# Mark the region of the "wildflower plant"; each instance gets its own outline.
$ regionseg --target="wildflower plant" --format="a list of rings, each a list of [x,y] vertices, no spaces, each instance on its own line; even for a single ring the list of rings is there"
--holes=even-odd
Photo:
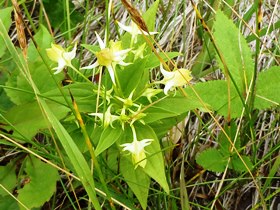
[[[37,45],[31,43],[28,48],[28,57],[19,52],[10,40],[5,42],[9,52],[0,56],[12,56],[16,70],[11,71],[6,83],[5,97],[8,102],[1,107],[1,125],[13,131],[11,135],[18,142],[31,144],[41,152],[43,150],[34,139],[37,133],[43,132],[49,145],[53,139],[55,147],[62,150],[59,154],[63,156],[62,160],[54,159],[63,168],[63,172],[81,182],[86,191],[94,209],[102,209],[96,191],[111,203],[122,203],[114,196],[117,192],[107,184],[120,175],[138,199],[143,209],[147,208],[147,202],[151,178],[158,183],[158,190],[164,191],[167,196],[170,192],[170,186],[165,170],[164,149],[161,140],[171,128],[181,121],[192,110],[200,110],[234,118],[241,117],[246,100],[252,93],[248,85],[252,80],[253,65],[250,50],[240,32],[225,16],[221,11],[217,12],[216,22],[226,22],[229,28],[226,32],[231,35],[225,36],[220,24],[214,24],[214,35],[219,49],[223,51],[224,57],[217,57],[218,63],[228,79],[194,84],[191,70],[174,65],[169,69],[167,64],[175,63],[172,59],[180,54],[176,52],[160,53],[154,47],[155,19],[159,1],[157,0],[142,17],[150,32],[141,30],[133,21],[129,27],[118,22],[118,26],[126,32],[106,43],[96,32],[95,35],[98,45],[80,44],[75,43],[70,51],[57,44],[44,25],[33,38]],[[237,135],[237,127],[233,129],[226,128],[220,136],[218,149],[206,150],[197,156],[197,162],[206,169],[221,172],[230,164],[229,168],[241,172],[254,166],[247,155],[239,155],[242,149],[241,140]],[[265,72],[261,73],[257,81],[255,109],[263,109],[280,104],[279,95],[269,90],[265,85],[279,90],[279,82],[273,75],[279,75],[279,67],[273,67]],[[51,168],[52,179],[48,180],[46,173],[41,173],[48,187],[42,191],[42,203],[32,203],[32,197],[24,190],[18,190],[19,201],[28,196],[27,208],[38,208],[55,192],[55,184],[58,179],[57,168]],[[27,172],[37,182],[38,177],[30,172],[33,160],[37,169],[44,171],[45,164],[38,159],[34,162],[33,157],[27,161]],[[235,46],[232,51],[227,53],[221,37],[230,43],[232,38],[241,42],[242,52],[234,50],[239,48]],[[79,65],[77,51],[78,46],[81,54],[90,50],[92,58],[88,64]],[[0,21],[1,38],[7,39],[10,20],[5,22],[6,26]],[[74,77],[70,76],[66,70],[65,75],[59,74],[66,68],[73,70],[87,81],[81,81]],[[98,72],[100,80],[96,83],[90,81],[89,76],[84,73],[86,69],[92,71],[93,77]],[[12,9],[3,12],[5,19],[9,20]],[[57,152],[50,146],[47,158]],[[159,77],[149,79],[153,71],[158,73]],[[226,60],[232,72],[223,64]],[[7,168],[9,172],[15,174],[15,169]],[[8,186],[8,192],[13,192],[14,188]],[[270,84],[263,84],[266,79],[270,79]],[[64,84],[66,80],[70,80],[69,84]],[[104,167],[100,167],[100,162],[104,163]],[[220,165],[218,159],[223,159]],[[4,62],[3,65],[11,65]],[[16,90],[22,90],[19,94]],[[10,137],[0,136],[6,139]],[[235,136],[237,140],[232,142]],[[11,182],[16,183],[15,178]],[[31,183],[27,188],[34,185]],[[227,161],[231,157],[235,158]]]

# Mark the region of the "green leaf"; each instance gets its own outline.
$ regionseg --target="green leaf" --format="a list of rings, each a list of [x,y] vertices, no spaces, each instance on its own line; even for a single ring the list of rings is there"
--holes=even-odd
[[[9,122],[16,130],[14,134],[12,135],[18,136],[22,136],[22,135],[26,138],[31,139],[39,130],[40,129],[44,129],[48,128],[48,122],[44,116],[41,108],[36,101],[33,102],[17,106],[14,107],[4,114],[4,118],[6,118]],[[52,103],[48,103],[48,104],[50,108],[55,114],[58,119],[61,119],[66,116],[66,115],[69,110],[67,107],[61,106],[56,105],[58,104]]]
[[[32,156],[26,162],[26,168],[25,170],[30,180],[31,181],[22,188],[18,190],[18,200],[25,204],[29,209],[42,206],[45,202],[49,200],[55,191],[56,189],[56,183],[59,178],[58,171],[53,167]],[[23,207],[20,208],[23,209]]]
[[[143,18],[149,30],[150,31],[154,31],[155,25],[156,15],[158,7],[159,1],[160,0],[156,0],[145,13],[144,12]]]
[[[223,172],[226,167],[227,161],[227,160],[217,149],[209,148],[200,153],[196,156],[196,162],[200,165],[207,170],[213,171],[216,172]]]
[[[161,100],[148,108],[143,112],[147,115],[143,118],[146,124],[147,123],[151,123],[165,118],[174,117],[178,116],[189,111],[203,106],[201,104],[196,97],[190,96],[189,95],[185,97],[185,96],[178,95],[176,96],[170,96]]]
[[[50,45],[52,38],[46,29],[42,26],[41,28],[34,37],[35,40],[38,45],[38,50],[32,42],[28,48],[28,65],[30,73],[33,81],[39,89],[41,93],[47,92],[53,89],[57,89],[57,82],[63,79],[63,75],[59,74],[54,76],[49,72],[48,68],[41,58],[38,52],[43,56],[45,61],[50,61],[47,59],[46,50]],[[12,76],[8,80],[6,84],[8,86],[5,90],[7,94],[14,103],[18,105],[33,101],[34,101],[34,94],[32,88],[24,75],[18,70],[12,72]],[[54,77],[56,80],[55,82]]]
[[[148,191],[149,191],[150,179],[140,167],[139,166],[136,170],[135,168],[131,161],[126,157],[121,157],[120,166],[120,171],[129,187],[133,192],[139,201],[143,209],[146,209],[147,205]]]
[[[235,81],[240,92],[243,93],[248,89],[253,74],[254,68],[253,60],[252,60],[250,48],[249,48],[245,39],[238,29],[231,20],[226,17],[221,11],[217,11],[216,16],[216,20],[214,23],[214,31],[213,35],[217,46],[226,64],[231,75],[233,80]],[[226,73],[223,65],[220,59],[218,59],[220,68]]]
[[[51,43],[53,42],[53,38],[46,28],[42,25],[40,25],[40,27],[36,34],[35,33],[34,39],[37,45],[37,47],[35,46],[33,42],[31,42],[28,48],[28,61],[29,63],[33,63],[36,61],[42,61],[42,58],[43,58],[44,61],[48,63],[46,64],[49,65],[53,62],[48,58],[46,51],[46,49],[51,47]]]
[[[145,71],[148,71],[145,69],[146,59],[142,60],[139,60],[132,64],[128,66],[124,67],[124,69],[116,69],[119,71],[117,71],[120,84],[122,91],[126,97],[128,97],[132,91],[138,87],[140,84],[142,87],[142,83],[147,83],[149,78],[145,79]],[[144,78],[144,81],[141,80]],[[137,93],[133,95],[137,95]]]
[[[0,194],[0,209],[7,210],[19,210],[18,204],[16,200],[12,197],[9,195],[2,197]]]
[[[18,105],[34,101],[34,94],[32,90],[32,88],[26,79],[19,73],[16,77],[16,78],[11,77],[7,83],[6,84],[7,86],[17,88],[15,89],[11,89],[7,88],[5,89],[8,95],[14,103]],[[53,89],[57,89],[57,84],[56,84],[44,63],[40,61],[33,63],[29,63],[30,73],[34,82],[38,87],[42,93],[44,93]],[[60,76],[56,76],[57,80],[63,79],[61,74]],[[12,80],[16,79],[15,80],[16,85],[13,85],[13,81]]]
[[[171,128],[179,123],[185,118],[187,113],[184,113],[176,117],[165,118],[160,120],[158,120],[148,124],[154,131],[156,134],[158,138],[158,139],[162,139]]]
[[[9,76],[9,71],[13,69],[14,69],[13,62],[12,63],[10,59],[10,55],[7,51],[1,59],[0,69],[0,112],[5,111],[6,111],[14,105],[11,101],[9,97],[7,95],[4,88],[6,86],[4,85],[7,81]]]
[[[215,81],[211,81],[202,83],[198,83],[193,86],[194,90],[195,90],[202,100],[211,111],[217,111],[219,115],[226,116],[228,115],[228,90],[227,82],[223,80],[219,80]],[[236,118],[240,116],[241,115],[243,106],[241,101],[239,97],[233,87],[231,87],[230,114],[231,118]],[[196,95],[190,87],[186,87],[188,88],[185,88],[185,92],[187,93],[190,98],[195,98],[195,100],[199,100],[198,99]],[[206,109],[204,107],[202,104],[196,107],[198,108],[202,108],[202,111]]]
[[[99,141],[95,151],[95,155],[97,156],[102,153],[102,152],[108,148],[118,140],[123,132],[122,128],[121,127],[113,128],[110,126],[108,126],[108,127],[104,129],[102,133]]]
[[[247,156],[242,155],[241,157],[247,166],[249,168],[247,169],[241,160],[237,155],[233,155],[233,156],[230,162],[229,167],[231,169],[236,170],[234,171],[241,172],[248,171],[248,169],[251,170],[253,169],[253,165],[249,157]]]
[[[279,84],[280,78],[280,67],[278,66],[273,66],[273,67],[260,73],[257,79],[256,86],[256,91],[255,108],[260,109],[264,109],[272,107],[280,104],[280,82]]]
[[[84,157],[78,148],[69,134],[62,125],[57,118],[53,112],[49,107],[44,100],[38,98],[41,105],[46,114],[46,116],[56,133],[66,153],[69,158],[86,191],[93,204],[94,208],[98,210],[101,210],[101,208],[96,196],[94,181],[90,170],[88,165]]]
[[[12,161],[5,166],[0,166],[0,183],[5,189],[11,193],[15,187],[17,182],[15,170],[15,165]],[[0,196],[4,196],[9,194],[1,187],[0,187]]]
[[[237,129],[237,125],[233,123],[232,124],[231,126],[225,125],[224,131],[225,131],[227,135],[230,139],[231,140],[229,140],[224,133],[225,132],[221,132],[218,137],[219,147],[220,148],[219,150],[224,156],[228,156],[232,155],[230,154],[235,152],[234,148],[233,150],[231,149],[232,147],[230,141],[233,143],[236,135]],[[240,148],[240,137],[237,133],[237,138],[235,142],[235,146],[236,150],[239,150]],[[230,152],[231,150],[232,150],[232,152]]]
[[[36,97],[44,113],[50,124],[53,128],[66,152],[66,153],[82,183],[93,205],[96,210],[100,210],[101,208],[96,196],[94,181],[90,170],[88,165],[86,161],[71,137],[59,121],[53,112],[49,107],[46,102],[46,101],[39,97],[40,93],[38,89],[34,83],[32,79],[28,80],[32,85],[34,91],[38,97]],[[19,54],[16,50],[13,44],[9,38],[8,34],[0,20],[0,31],[1,31],[0,35],[4,38],[6,46],[11,54],[13,59],[16,63],[22,75],[28,70],[27,65]]]
[[[157,67],[160,65],[160,62],[158,58],[155,54],[150,54],[146,56],[147,61],[145,67],[145,68],[150,69]],[[182,54],[178,52],[170,52],[162,53],[163,52],[159,53],[159,55],[165,62],[171,60],[171,59],[180,55]],[[167,54],[167,58],[166,56]]]
[[[146,125],[145,125],[140,124],[135,127],[137,134],[137,136],[138,140],[147,139],[154,139],[151,144],[144,148],[147,152],[147,163],[144,169],[145,173],[158,182],[165,191],[165,192],[169,193],[169,187],[166,178],[165,173],[165,169],[163,156],[159,142],[159,141],[155,133],[152,128]]]
[[[65,97],[70,103],[71,99],[69,92],[70,91],[74,98],[76,103],[77,103],[80,112],[95,112],[96,110],[96,98],[97,98],[96,94],[93,90],[96,88],[94,84],[86,83],[82,83],[76,82],[76,83],[65,86],[62,89],[64,96],[63,96],[58,88],[54,89],[43,94],[43,96],[50,100],[53,100],[66,106],[68,106],[66,102],[65,101]]]
[[[8,8],[1,9],[0,12],[0,21],[2,21],[4,26],[7,31],[10,27],[12,23],[11,14],[11,13],[13,9],[12,7],[6,7]],[[4,55],[6,48],[5,43],[1,35],[0,38],[0,58]]]

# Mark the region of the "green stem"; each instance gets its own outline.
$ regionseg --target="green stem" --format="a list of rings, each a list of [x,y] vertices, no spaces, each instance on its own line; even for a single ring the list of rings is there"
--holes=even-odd
[[[97,172],[100,179],[102,185],[105,191],[106,195],[107,198],[111,205],[112,209],[116,209],[115,208],[113,204],[112,198],[106,184],[102,171],[95,155],[94,148],[92,144],[89,136],[82,118],[77,105],[72,95],[71,94],[72,102],[74,107],[76,119],[78,120],[81,130],[86,142],[86,144],[90,153],[91,157],[92,160],[94,165],[93,165]]]
[[[65,0],[66,4],[66,14],[67,26],[68,38],[70,41],[71,37],[71,24],[70,13],[69,0]]]

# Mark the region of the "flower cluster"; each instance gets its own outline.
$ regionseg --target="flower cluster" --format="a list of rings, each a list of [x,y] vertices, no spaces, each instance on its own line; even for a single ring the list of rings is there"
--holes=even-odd
[[[125,31],[131,34],[130,44],[130,48],[126,49],[122,49],[122,41],[110,41],[107,45],[96,32],[97,41],[99,45],[100,50],[94,52],[96,59],[94,63],[88,66],[83,67],[80,69],[93,69],[99,66],[105,67],[109,73],[112,83],[112,88],[108,90],[103,86],[99,87],[97,95],[104,97],[98,107],[105,107],[103,112],[89,113],[88,116],[93,116],[101,121],[102,126],[104,129],[110,126],[115,129],[115,125],[119,124],[124,131],[126,124],[131,127],[133,135],[133,142],[122,144],[123,151],[129,151],[132,156],[132,161],[135,165],[135,169],[139,166],[144,168],[147,162],[146,157],[146,152],[144,148],[152,143],[153,139],[143,139],[138,142],[134,125],[135,122],[140,122],[145,125],[144,118],[147,114],[143,113],[144,104],[137,99],[146,97],[149,103],[153,103],[152,99],[157,97],[162,91],[162,89],[155,88],[157,83],[164,84],[163,93],[168,96],[168,92],[185,85],[192,79],[190,71],[184,68],[176,69],[173,71],[168,71],[163,68],[162,64],[160,64],[160,71],[163,76],[162,80],[146,84],[146,86],[143,90],[131,91],[128,97],[124,97],[124,94],[120,91],[118,73],[117,71],[122,71],[122,68],[116,68],[117,65],[125,67],[135,61],[135,60],[144,59],[145,55],[146,43],[139,44],[137,49],[133,49],[133,44],[137,43],[137,37],[141,35],[147,35],[145,36],[156,34],[156,32],[146,32],[138,28],[136,24],[132,22],[130,26],[126,26],[118,22],[118,25]],[[79,73],[83,74],[72,65],[72,61],[76,55],[77,44],[75,44],[71,51],[68,51],[56,44],[51,44],[51,48],[47,49],[47,56],[53,61],[58,64],[54,69],[56,74],[61,72],[66,67],[72,68]]]

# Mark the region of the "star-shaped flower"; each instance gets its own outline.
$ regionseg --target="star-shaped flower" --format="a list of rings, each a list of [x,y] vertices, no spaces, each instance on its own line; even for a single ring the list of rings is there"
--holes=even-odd
[[[131,40],[134,40],[131,42],[136,43],[137,41],[137,37],[138,35],[142,35],[142,33],[147,36],[149,35],[153,35],[159,33],[157,32],[149,32],[149,33],[145,31],[139,29],[139,27],[132,21],[131,20],[130,26],[123,25],[123,24],[117,21],[117,23],[121,29],[122,28],[125,31],[131,34]]]
[[[179,87],[188,84],[188,83],[192,78],[191,73],[189,70],[181,68],[171,72],[165,70],[161,63],[160,68],[160,70],[164,77],[164,79],[160,81],[160,83],[165,84],[164,92],[167,96],[169,90],[173,89],[175,87]]]
[[[97,40],[98,42],[101,50],[100,51],[95,53],[95,55],[97,59],[97,61],[91,65],[86,67],[81,68],[84,69],[90,69],[94,68],[98,66],[105,66],[108,70],[112,81],[115,85],[115,74],[114,69],[116,64],[122,65],[125,66],[131,64],[129,63],[125,63],[123,60],[126,58],[127,54],[131,49],[121,50],[121,42],[116,42],[110,41],[109,43],[109,47],[106,47],[106,45],[102,40],[96,32]]]
[[[156,96],[156,95],[162,91],[161,89],[147,88],[142,94],[141,96],[147,97],[148,100],[151,104],[152,102],[152,98]]]
[[[73,67],[71,63],[72,59],[74,59],[76,55],[77,44],[76,42],[72,50],[73,51],[68,52],[63,48],[59,45],[51,43],[51,48],[46,49],[47,55],[51,60],[58,63],[58,66],[52,69],[56,70],[57,71],[53,74],[57,74],[59,73],[63,70],[65,66]]]
[[[137,140],[136,133],[134,127],[132,126],[133,135],[133,139],[132,143],[126,143],[121,145],[123,148],[124,146],[123,151],[128,151],[130,152],[132,156],[132,161],[134,165],[135,163],[135,169],[139,166],[141,166],[143,168],[145,167],[147,162],[146,157],[146,151],[143,149],[147,146],[150,145],[153,140],[154,139],[144,139],[140,141]]]
[[[110,105],[107,109],[105,113],[104,114],[102,113],[91,113],[88,115],[95,116],[99,117],[104,124],[104,126],[105,128],[109,126],[109,124],[112,128],[113,126],[113,122],[120,119],[120,116],[114,115],[111,114],[111,109],[112,105]]]

